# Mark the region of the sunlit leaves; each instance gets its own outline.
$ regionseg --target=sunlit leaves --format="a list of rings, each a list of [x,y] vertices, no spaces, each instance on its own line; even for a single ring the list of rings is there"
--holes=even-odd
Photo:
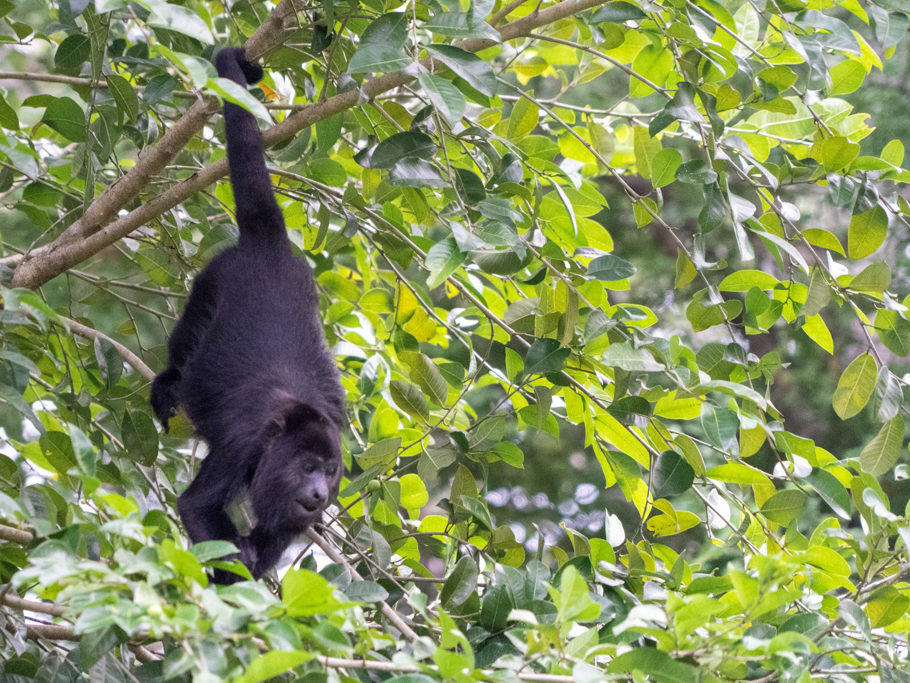
[[[874,359],[871,354],[866,353],[860,355],[851,362],[840,376],[832,401],[834,409],[840,418],[845,420],[858,414],[866,405],[874,389],[878,370]]]
[[[765,501],[761,508],[762,514],[772,521],[784,525],[789,524],[799,517],[806,503],[806,495],[801,491],[788,489],[778,491]]]
[[[888,223],[886,213],[880,205],[853,216],[850,221],[848,232],[848,253],[850,258],[855,260],[863,258],[875,252],[882,244],[886,236]]]

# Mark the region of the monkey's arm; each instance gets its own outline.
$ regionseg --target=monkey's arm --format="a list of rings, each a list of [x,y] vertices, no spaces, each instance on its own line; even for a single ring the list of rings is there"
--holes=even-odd
[[[171,334],[168,345],[169,353],[169,367],[156,377],[152,384],[150,401],[157,417],[167,433],[169,429],[169,418],[175,415],[178,402],[178,389],[182,376],[182,369],[194,352],[212,321],[217,305],[217,279],[206,269],[196,278],[186,307]]]

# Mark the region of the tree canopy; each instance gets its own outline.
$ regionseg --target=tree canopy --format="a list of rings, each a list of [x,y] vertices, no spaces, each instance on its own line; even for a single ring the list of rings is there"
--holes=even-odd
[[[909,681],[910,480],[905,445],[910,338],[910,208],[904,192],[909,11],[901,0],[419,0],[396,2],[157,0],[0,0],[0,238],[0,677],[5,681],[95,681],[429,680],[578,681],[624,680]],[[188,543],[175,504],[205,452],[184,418],[160,434],[148,403],[148,381],[166,363],[166,339],[200,267],[237,238],[219,108],[225,99],[245,107],[260,119],[275,185],[295,248],[314,266],[327,338],[341,369],[350,423],[343,436],[346,473],[337,503],[268,580],[216,587],[206,574],[234,550],[225,542]],[[266,68],[265,81],[249,91],[216,76],[210,58],[225,45],[241,45]]]

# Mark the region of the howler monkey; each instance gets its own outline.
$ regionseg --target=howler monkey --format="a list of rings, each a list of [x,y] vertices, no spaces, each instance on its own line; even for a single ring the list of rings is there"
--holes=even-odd
[[[165,430],[178,405],[182,407],[210,448],[197,476],[178,500],[178,510],[193,543],[222,538],[238,545],[240,558],[257,578],[274,566],[292,539],[317,519],[337,492],[341,474],[340,430],[344,419],[344,397],[335,363],[326,345],[318,314],[316,289],[310,266],[293,253],[265,163],[261,136],[254,116],[241,107],[225,101],[224,114],[228,158],[240,235],[238,244],[215,257],[196,278],[185,310],[169,338],[169,366],[152,383],[151,404]],[[218,74],[245,86],[262,78],[262,68],[247,61],[242,48],[221,49],[215,60]],[[226,512],[226,505],[246,490],[257,521],[249,537],[241,537]],[[240,577],[219,570],[214,580],[230,584]]]

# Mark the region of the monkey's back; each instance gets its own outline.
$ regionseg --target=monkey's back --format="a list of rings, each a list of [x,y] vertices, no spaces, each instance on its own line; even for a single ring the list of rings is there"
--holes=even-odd
[[[335,362],[326,344],[318,311],[318,298],[311,268],[293,255],[287,243],[282,248],[253,250],[234,247],[217,256],[198,277],[207,279],[217,293],[212,322],[187,365],[181,385],[181,401],[199,433],[214,447],[222,443],[257,444],[269,418],[276,391],[282,391],[323,410],[340,425],[343,420],[344,399]]]

